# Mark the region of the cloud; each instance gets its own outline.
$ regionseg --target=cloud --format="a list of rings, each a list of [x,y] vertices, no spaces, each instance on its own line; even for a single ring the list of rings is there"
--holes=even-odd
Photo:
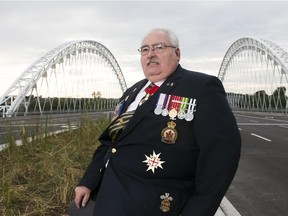
[[[182,65],[192,70],[202,71],[217,76],[221,62],[230,45],[239,38],[247,36],[256,36],[267,37],[274,41],[288,51],[288,42],[287,38],[288,2],[268,1],[173,1],[69,1],[0,1],[0,27],[1,31],[0,40],[0,78],[6,77],[5,83],[1,82],[0,89],[0,95],[23,71],[27,67],[38,58],[59,45],[70,40],[90,39],[100,42],[113,53],[124,73],[125,78],[130,84],[143,77],[141,71],[137,49],[143,36],[153,27],[167,27],[175,31],[179,38],[182,55]],[[10,84],[7,80],[8,73],[12,78]]]

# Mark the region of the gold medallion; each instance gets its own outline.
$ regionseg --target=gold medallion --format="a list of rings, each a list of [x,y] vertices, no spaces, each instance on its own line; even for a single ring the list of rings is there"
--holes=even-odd
[[[167,144],[174,144],[177,138],[178,134],[179,133],[175,130],[176,124],[176,123],[172,121],[171,121],[167,123],[167,127],[164,128],[161,132],[161,141]]]
[[[169,117],[171,118],[175,118],[177,115],[177,110],[174,108],[170,110],[169,113]]]

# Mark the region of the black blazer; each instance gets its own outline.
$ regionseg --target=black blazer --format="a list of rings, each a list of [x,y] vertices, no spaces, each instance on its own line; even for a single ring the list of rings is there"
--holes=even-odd
[[[99,139],[101,143],[100,147],[95,151],[92,161],[79,184],[86,186],[97,194],[95,210],[95,216],[180,216],[210,216],[214,215],[234,176],[237,169],[240,156],[241,141],[240,134],[235,119],[227,102],[223,86],[218,78],[201,73],[185,70],[179,64],[176,71],[168,77],[154,95],[145,103],[137,109],[123,132],[115,143],[111,142],[107,128],[102,134]],[[196,100],[196,110],[192,121],[177,118],[173,120],[177,137],[174,144],[163,143],[161,132],[167,127],[167,123],[171,121],[169,116],[156,115],[154,112],[160,93],[185,97]],[[144,79],[131,87],[124,93],[120,100],[124,100],[123,113],[128,106],[135,98],[137,94],[148,80]],[[101,170],[104,170],[105,164],[108,164],[101,182]]]

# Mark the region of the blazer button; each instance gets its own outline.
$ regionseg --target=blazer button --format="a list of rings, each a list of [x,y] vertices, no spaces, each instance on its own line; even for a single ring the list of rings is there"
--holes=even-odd
[[[112,148],[111,151],[113,154],[117,152],[116,148]]]

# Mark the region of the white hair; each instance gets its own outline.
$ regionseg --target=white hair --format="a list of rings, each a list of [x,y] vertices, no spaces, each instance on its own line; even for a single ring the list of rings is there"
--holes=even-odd
[[[159,32],[163,33],[168,37],[171,44],[171,45],[176,47],[179,48],[179,41],[177,36],[174,32],[169,29],[163,28],[154,28],[156,29],[152,29],[147,35],[152,33]]]

